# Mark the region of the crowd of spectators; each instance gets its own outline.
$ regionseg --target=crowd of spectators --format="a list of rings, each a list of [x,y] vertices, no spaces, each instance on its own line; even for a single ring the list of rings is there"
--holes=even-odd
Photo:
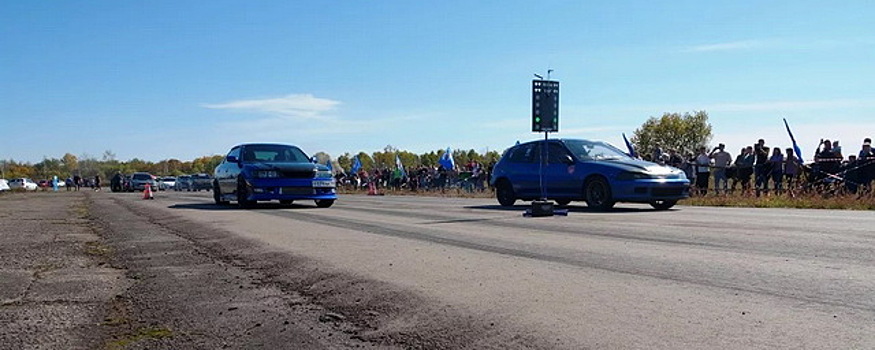
[[[728,194],[739,190],[743,193],[757,196],[784,193],[794,196],[800,191],[812,190],[821,192],[868,193],[875,178],[875,153],[871,146],[871,138],[865,138],[858,154],[845,156],[838,141],[821,140],[811,163],[802,163],[793,148],[770,147],[765,144],[765,140],[759,139],[755,144],[741,148],[734,160],[731,154],[725,150],[725,144],[720,144],[709,152],[706,147],[700,147],[695,154],[689,153],[682,157],[676,150],[670,149],[665,153],[658,143],[644,159],[682,169],[691,181],[693,195],[705,196],[711,188],[716,194]]]
[[[481,192],[487,189],[489,179],[493,165],[485,166],[477,161],[472,161],[466,164],[457,166],[452,169],[447,169],[443,165],[410,167],[403,169],[384,167],[368,171],[362,168],[356,173],[348,174],[341,172],[335,175],[339,186],[358,190],[374,185],[378,189],[384,189],[389,188],[397,190],[426,191],[444,191],[448,189],[459,189],[470,192]]]

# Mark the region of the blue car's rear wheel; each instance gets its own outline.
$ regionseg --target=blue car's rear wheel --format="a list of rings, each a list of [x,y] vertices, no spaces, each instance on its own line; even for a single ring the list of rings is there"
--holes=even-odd
[[[594,177],[587,181],[584,186],[584,196],[588,207],[595,210],[601,211],[611,209],[615,203],[613,200],[610,186],[607,181],[607,180],[602,177]]]
[[[218,181],[214,181],[213,184],[213,195],[215,203],[215,204],[220,205],[228,205],[229,201],[225,200],[217,182]]]

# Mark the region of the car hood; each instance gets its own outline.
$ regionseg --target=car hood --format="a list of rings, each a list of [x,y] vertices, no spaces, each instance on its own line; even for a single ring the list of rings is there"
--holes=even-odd
[[[274,170],[288,172],[300,172],[317,170],[322,171],[329,170],[326,166],[320,164],[308,163],[299,163],[277,162],[260,162],[258,163],[247,163],[246,165],[255,170]]]
[[[598,161],[601,163],[610,164],[622,170],[637,172],[641,172],[654,175],[663,175],[674,174],[682,172],[681,170],[676,168],[638,159],[619,159],[617,160],[610,160]]]

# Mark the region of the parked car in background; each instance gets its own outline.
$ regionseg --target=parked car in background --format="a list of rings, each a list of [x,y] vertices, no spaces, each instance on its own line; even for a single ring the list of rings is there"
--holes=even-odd
[[[0,179],[0,192],[5,191],[9,191],[10,189],[9,185],[8,180],[4,179]]]
[[[152,175],[148,173],[142,172],[138,172],[131,175],[130,186],[131,191],[143,191],[148,183],[152,190],[157,190],[157,184]]]
[[[174,185],[174,190],[177,191],[182,191],[184,190],[191,191],[191,177],[188,175],[182,175],[178,177],[177,177],[176,181]]]
[[[214,173],[213,192],[215,202],[220,205],[235,201],[242,207],[250,207],[258,201],[278,200],[282,204],[289,204],[296,200],[314,200],[316,205],[321,208],[330,207],[337,198],[335,188],[336,184],[331,172],[325,165],[316,164],[302,151],[298,147],[282,144],[259,144],[243,144],[233,147],[222,162],[216,168]]]
[[[38,189],[38,185],[29,178],[16,178],[9,181],[9,185],[10,189],[15,190],[17,189],[29,191],[35,191]]]
[[[497,199],[502,206],[512,206],[516,200],[532,200],[543,198],[555,200],[559,205],[565,205],[573,201],[585,201],[588,207],[597,210],[610,209],[617,202],[649,203],[652,207],[662,210],[671,208],[680,200],[689,196],[689,181],[681,170],[675,168],[633,158],[606,142],[575,139],[554,139],[549,141],[541,140],[517,145],[506,150],[494,168],[491,183],[495,188]],[[543,189],[541,183],[541,174],[543,174]],[[546,153],[543,148],[547,144]]]
[[[161,177],[159,181],[159,189],[162,190],[169,190],[174,188],[176,182],[176,178],[174,177]]]
[[[193,191],[207,190],[208,191],[212,190],[212,178],[209,174],[205,174],[201,173],[202,174],[194,174],[190,175],[191,181],[191,187]]]

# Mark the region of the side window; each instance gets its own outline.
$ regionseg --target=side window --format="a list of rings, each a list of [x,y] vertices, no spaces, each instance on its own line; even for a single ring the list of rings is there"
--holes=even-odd
[[[521,145],[516,147],[510,151],[511,153],[509,157],[510,162],[519,163],[527,162],[531,160],[532,150],[532,145]]]
[[[560,144],[556,142],[550,142],[548,149],[548,162],[552,164],[557,164],[562,163],[569,156],[568,152],[565,147]]]
[[[227,156],[233,156],[237,158],[238,159],[240,159],[240,147],[236,147],[232,149],[231,150]]]

